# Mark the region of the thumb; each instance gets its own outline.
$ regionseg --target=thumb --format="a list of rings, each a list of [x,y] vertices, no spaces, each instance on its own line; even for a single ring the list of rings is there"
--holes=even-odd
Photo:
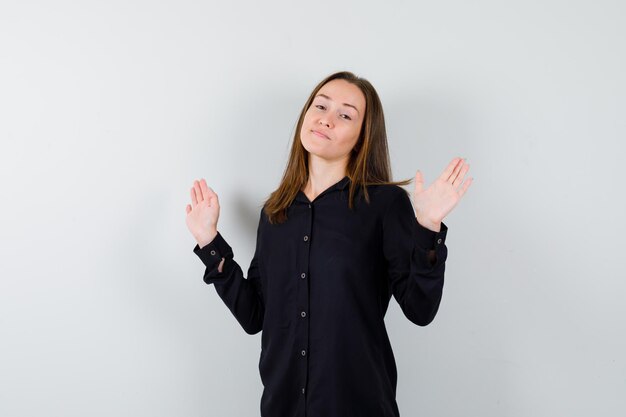
[[[417,170],[415,177],[415,192],[416,194],[421,192],[423,189],[424,180],[422,174],[420,170]]]

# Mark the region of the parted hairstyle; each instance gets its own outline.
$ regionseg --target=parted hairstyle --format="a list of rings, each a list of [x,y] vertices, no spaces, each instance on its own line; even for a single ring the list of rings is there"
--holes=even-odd
[[[408,179],[400,181],[392,181],[390,162],[385,123],[382,105],[377,92],[369,81],[348,71],[340,71],[327,76],[314,88],[301,111],[293,139],[288,162],[280,183],[277,189],[271,193],[264,203],[264,211],[270,223],[283,223],[287,218],[287,210],[298,193],[307,184],[309,172],[309,153],[301,143],[300,132],[305,115],[312,103],[318,91],[327,83],[335,79],[342,79],[355,85],[361,90],[365,98],[366,107],[358,140],[351,152],[345,173],[351,180],[348,199],[349,209],[353,209],[353,201],[358,189],[362,189],[365,200],[369,204],[369,197],[366,186],[380,184],[408,185],[413,179]]]

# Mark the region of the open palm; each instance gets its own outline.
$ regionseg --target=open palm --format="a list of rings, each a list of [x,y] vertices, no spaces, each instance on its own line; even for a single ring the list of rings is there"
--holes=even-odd
[[[437,227],[441,222],[457,204],[472,183],[473,177],[463,181],[466,174],[469,169],[469,164],[465,162],[463,158],[456,157],[449,164],[442,173],[428,188],[424,188],[424,180],[420,171],[418,170],[415,177],[415,188],[413,198],[417,218],[420,224]]]
[[[200,181],[195,180],[193,186],[190,190],[190,194],[192,203],[186,206],[186,223],[190,231],[199,243],[208,243],[217,233],[217,227],[220,211],[220,207],[218,195],[207,185],[206,181],[203,177]]]

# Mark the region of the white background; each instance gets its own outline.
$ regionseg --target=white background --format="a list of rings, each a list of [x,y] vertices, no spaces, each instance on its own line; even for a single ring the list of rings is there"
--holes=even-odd
[[[446,282],[439,314],[427,328],[410,323],[393,299],[386,319],[399,370],[397,399],[402,416],[622,416],[626,414],[626,282],[624,272],[624,182],[626,85],[625,6],[623,1],[389,1],[243,2],[139,1],[2,1],[0,16],[0,416],[258,416],[262,387],[258,371],[261,335],[247,336],[214,290],[202,282],[204,266],[192,251],[195,242],[185,226],[185,209],[193,179],[204,178],[219,195],[222,209],[218,228],[233,247],[236,261],[247,271],[252,254],[260,204],[280,182],[300,108],[316,83],[336,70],[350,70],[372,82],[384,103],[394,179],[411,178],[419,168],[429,185],[455,155],[466,157],[475,183],[445,221],[448,226]]]

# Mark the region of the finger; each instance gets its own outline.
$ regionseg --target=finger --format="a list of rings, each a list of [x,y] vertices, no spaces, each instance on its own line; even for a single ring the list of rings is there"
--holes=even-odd
[[[196,196],[195,189],[194,187],[191,187],[190,191],[191,197],[192,202],[195,207],[198,203]]]
[[[465,193],[473,181],[473,177],[471,177],[463,183],[463,185],[460,190],[459,193],[459,198],[463,198],[462,197]]]
[[[204,199],[208,201],[210,204],[210,195],[207,189],[207,187],[205,179],[201,179],[199,182],[199,185]]]
[[[452,184],[455,188],[459,186],[463,180],[468,170],[470,165],[466,163],[467,164],[464,164],[462,169],[461,170],[461,171]]]
[[[416,194],[420,193],[423,189],[424,180],[420,170],[417,170],[415,177],[415,192]]]
[[[219,199],[217,194],[213,191],[211,187],[209,187],[209,191],[211,194],[210,201],[210,205],[215,205],[215,204],[219,205]]]
[[[186,213],[189,214],[192,210],[191,206],[188,204],[186,207]]]
[[[205,181],[203,180],[204,187],[203,190],[205,190],[208,196],[216,197],[217,195],[213,189],[207,185]]]
[[[194,180],[194,187],[198,201],[199,203],[207,199],[205,197],[202,193],[202,191],[200,187],[200,183],[196,180],[195,182]]]
[[[452,183],[458,178],[459,174],[459,173],[465,162],[464,158],[463,160],[462,158],[459,163],[456,166],[448,181]]]
[[[463,159],[459,157],[455,157],[449,164],[443,172],[439,178],[439,179],[444,181],[448,181],[454,170],[458,164],[458,163]]]
[[[210,205],[216,204],[219,205],[219,198],[217,194],[212,188],[207,186],[208,194],[208,195],[210,199]]]
[[[209,203],[210,206],[212,203],[211,199],[214,198],[215,194],[212,189],[209,188],[211,187],[208,187],[206,182],[203,178],[200,182],[200,186],[204,197]]]

